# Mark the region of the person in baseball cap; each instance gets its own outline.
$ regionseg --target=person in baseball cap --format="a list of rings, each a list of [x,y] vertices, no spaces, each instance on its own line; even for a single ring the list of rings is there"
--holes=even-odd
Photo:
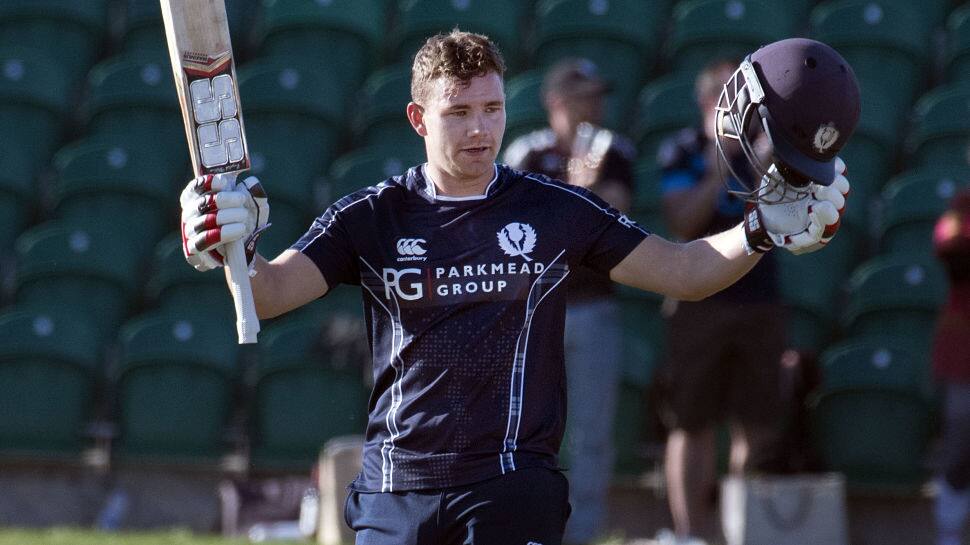
[[[541,90],[543,96],[547,96],[551,93],[560,96],[602,96],[612,91],[613,85],[602,77],[596,64],[589,59],[581,58],[567,58],[561,60],[551,67],[544,78]]]

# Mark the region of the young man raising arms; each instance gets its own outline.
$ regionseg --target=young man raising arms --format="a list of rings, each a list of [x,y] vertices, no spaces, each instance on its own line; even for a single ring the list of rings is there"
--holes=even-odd
[[[370,401],[362,471],[352,484],[345,514],[360,544],[559,544],[569,511],[566,480],[558,469],[557,454],[564,427],[566,402],[563,364],[564,280],[579,264],[608,274],[615,281],[683,299],[700,299],[735,282],[760,259],[753,247],[771,247],[763,231],[746,236],[743,225],[701,240],[678,245],[649,234],[587,190],[494,163],[505,129],[503,58],[486,36],[457,31],[430,38],[416,55],[412,73],[412,101],[405,110],[412,125],[425,142],[427,163],[343,198],[325,211],[294,246],[271,261],[254,255],[252,286],[260,317],[274,317],[321,297],[339,283],[360,284],[372,350],[375,388]],[[183,192],[183,230],[188,261],[201,269],[218,265],[219,248],[265,224],[266,203],[243,192],[210,192],[226,185],[221,180],[198,179]],[[836,224],[838,205],[810,199],[828,214],[807,216],[799,245],[819,242],[824,224]]]

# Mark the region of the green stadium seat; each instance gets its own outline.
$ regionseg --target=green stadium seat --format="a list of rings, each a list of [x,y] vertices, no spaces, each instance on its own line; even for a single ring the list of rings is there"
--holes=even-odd
[[[328,320],[290,320],[267,331],[260,342],[253,387],[253,405],[251,413],[252,463],[258,470],[307,468],[313,465],[326,441],[337,436],[363,433],[366,422],[368,392],[363,380],[363,369],[369,368],[367,341],[362,320],[358,317],[331,316]]]
[[[243,58],[247,58],[255,40],[256,25],[260,20],[265,20],[264,11],[265,0],[227,0],[226,5],[228,26],[235,52]]]
[[[84,428],[89,421],[101,370],[102,346],[92,325],[80,314],[65,313],[62,308],[23,310],[13,307],[0,314],[0,382],[4,385],[0,400],[0,457],[75,458],[85,445]]]
[[[669,65],[675,70],[694,75],[707,64],[719,59],[741,59],[761,46],[793,35],[795,14],[786,10],[776,2],[763,2],[755,0],[687,0],[676,3],[672,18],[672,30],[665,53]]]
[[[665,0],[619,0],[615,1],[559,0],[544,0],[536,6],[534,56],[536,64],[545,70],[564,57],[586,58],[596,63],[603,76],[613,84],[613,92],[608,96],[605,107],[605,124],[612,128],[625,129],[630,121],[629,114],[645,78],[658,59],[651,53],[657,50],[669,2]]]
[[[355,191],[378,183],[392,176],[404,174],[409,167],[424,163],[424,157],[416,153],[409,153],[399,147],[385,146],[375,146],[357,149],[337,159],[330,169],[324,197],[326,202],[334,202]]]
[[[951,82],[961,81],[965,82],[970,81],[970,4],[965,4],[952,12],[948,18],[946,27],[947,45],[945,59],[947,79]]]
[[[124,21],[121,36],[122,52],[126,55],[148,58],[161,62],[168,62],[169,55],[161,11],[159,3],[153,0],[125,0]],[[260,10],[260,0],[230,0],[226,2],[227,16],[234,52],[238,56],[245,56],[250,46],[250,30],[255,20],[259,18]]]
[[[871,91],[862,101],[862,108],[859,123],[853,135],[839,153],[847,164],[847,175],[851,185],[851,191],[843,221],[845,225],[858,232],[865,232],[869,230],[871,205],[878,195],[892,171],[898,139],[902,126],[891,102],[883,92]]]
[[[370,70],[377,65],[386,32],[383,2],[376,0],[334,0],[323,2],[311,0],[264,0],[264,17],[256,33],[260,46],[260,57],[273,56],[291,63],[304,63],[326,73],[341,89],[356,90]]]
[[[411,100],[410,86],[411,72],[410,64],[399,63],[382,68],[369,75],[363,87],[359,102],[358,115],[353,121],[357,141],[362,145],[410,145],[423,147],[423,140],[415,132],[406,116],[406,106]]]
[[[251,175],[258,178],[271,199],[271,215],[279,203],[284,203],[302,210],[308,210],[313,200],[314,185],[320,173],[294,166],[294,162],[290,161],[289,148],[280,146],[250,150],[251,160],[251,169],[240,176],[244,179]]]
[[[327,73],[277,59],[262,59],[240,67],[238,72],[240,93],[243,98],[244,119],[250,151],[277,155],[285,153],[293,168],[312,173],[324,171],[342,144],[346,97],[338,82]]]
[[[207,464],[215,462],[225,453],[224,435],[233,405],[233,395],[239,376],[236,360],[238,349],[232,324],[197,317],[196,312],[145,314],[129,321],[122,328],[119,336],[120,352],[117,375],[113,378],[118,400],[119,438],[116,451],[122,459],[128,460]]]
[[[146,54],[162,60],[168,60],[168,51],[160,6],[151,0],[121,0],[124,4],[124,14],[121,35],[122,50],[127,54],[131,53],[139,55]],[[254,22],[260,18],[262,0],[226,0],[227,20],[235,55],[246,55],[250,49],[252,38],[252,29]]]
[[[958,4],[962,0],[927,0],[918,4],[918,9],[914,10],[914,21],[913,25],[923,29],[928,33],[944,28],[947,16],[951,8],[951,4]],[[881,4],[889,6],[893,8],[900,6],[911,9],[916,5],[910,0],[880,0]]]
[[[4,0],[0,5],[0,46],[23,46],[42,50],[61,66],[69,82],[78,82],[98,57],[107,28],[109,0]]]
[[[166,62],[169,58],[166,37],[159,3],[151,0],[125,0],[124,25],[121,37],[122,52],[127,56],[133,56],[151,58],[159,62]]]
[[[308,228],[311,218],[318,213],[312,206],[315,200],[314,185],[319,177],[319,173],[301,168],[298,161],[290,161],[290,150],[279,146],[278,148],[251,150],[252,169],[242,177],[252,174],[259,178],[270,199],[270,226],[261,236],[258,246],[259,252],[270,260],[295,242]]]
[[[853,187],[861,183],[868,188],[877,189],[884,185],[895,155],[898,141],[903,128],[890,98],[884,93],[872,91],[868,93],[863,101],[858,125],[852,136],[840,153],[848,165]]]
[[[908,164],[913,167],[932,167],[940,165],[957,165],[970,166],[970,85],[952,85],[937,88],[920,97],[913,110],[914,118],[914,127],[907,142]]]
[[[426,39],[438,33],[446,33],[456,27],[462,30],[484,34],[496,42],[502,51],[507,64],[513,67],[517,65],[520,54],[518,45],[521,41],[519,22],[524,14],[520,3],[512,0],[400,0],[395,14],[396,24],[390,36],[391,57],[409,63]]]
[[[503,142],[506,146],[517,138],[530,132],[548,127],[548,120],[541,93],[543,74],[537,70],[530,70],[518,74],[507,81],[505,88],[506,92],[506,129]]]
[[[951,198],[960,190],[970,184],[970,167],[945,167],[929,168],[905,172],[893,178],[887,185],[882,194],[883,206],[878,234],[880,250],[885,253],[899,253],[910,252],[921,253],[931,257],[933,253],[932,239],[934,225],[940,216],[947,208]]]
[[[49,58],[40,52],[27,48],[2,46],[0,50],[0,141],[4,142],[4,152],[0,158],[0,250],[9,250],[15,236],[23,229],[30,219],[37,200],[35,177],[48,162],[60,139],[64,128],[64,119],[70,108],[72,86],[65,73]]]
[[[867,102],[869,95],[881,92],[886,94],[892,106],[891,112],[896,112],[901,119],[924,83],[929,58],[930,28],[919,16],[920,9],[909,3],[894,1],[852,0],[835,0],[821,3],[813,9],[811,20],[812,37],[833,47],[848,61],[858,79],[863,103]]]
[[[849,281],[849,299],[843,310],[842,321],[845,331],[851,336],[885,335],[897,338],[899,342],[911,347],[914,354],[927,357],[938,312],[945,300],[948,287],[947,279],[941,265],[934,259],[919,254],[908,253],[904,254],[888,254],[876,257],[859,266],[852,274]]]
[[[310,227],[313,217],[322,213],[323,209],[319,210],[314,216],[308,213],[305,207],[295,207],[281,201],[279,205],[271,203],[271,211],[269,220],[271,225],[261,236],[257,246],[260,254],[271,260],[292,246]],[[272,193],[270,197],[272,202]]]
[[[639,94],[636,120],[631,132],[641,156],[656,162],[658,149],[661,143],[681,129],[700,126],[701,117],[694,90],[694,74],[684,72],[667,75],[652,81],[644,87]]]
[[[9,194],[3,194],[0,198],[0,253],[9,253],[16,237],[24,228],[27,223],[28,211],[20,199],[13,195]]]
[[[117,234],[117,229],[108,227],[74,226],[68,222],[55,220],[34,227],[21,234],[16,241],[17,265],[15,280],[16,301],[25,308],[62,308],[83,314],[103,335],[113,335],[117,326],[126,315],[136,291],[140,268],[139,249]]]
[[[149,304],[161,311],[173,314],[185,314],[194,313],[229,323],[233,322],[235,317],[232,299],[225,280],[224,270],[216,270],[198,272],[184,260],[180,232],[174,232],[165,237],[155,245],[150,268],[152,272],[147,281],[143,294]]]
[[[186,174],[184,162],[170,163],[164,156],[154,153],[146,146],[131,145],[120,135],[112,134],[85,138],[59,150],[54,160],[57,174],[53,189],[56,215],[76,226],[88,225],[95,227],[108,223],[125,226],[115,236],[130,238],[131,246],[145,249],[144,258],[155,243],[175,224],[177,197]]]
[[[796,349],[819,353],[837,333],[840,299],[845,281],[855,266],[859,248],[858,235],[844,226],[837,235],[823,250],[807,255],[797,256],[788,252],[775,252],[775,258],[778,264],[778,287],[781,300],[788,313],[788,325],[789,345]]]
[[[850,337],[828,348],[821,356],[822,372],[821,390],[826,391],[851,389],[886,388],[909,391],[927,399],[933,395],[932,388],[929,381],[929,369],[925,362],[889,336]]]
[[[661,181],[662,177],[662,170],[654,156],[647,155],[640,158],[634,166],[634,174],[635,188],[633,196],[633,208],[644,213],[663,214]]]
[[[932,432],[932,407],[921,359],[886,338],[866,338],[850,340],[827,350],[822,357],[824,381],[810,405],[815,446],[830,469],[845,473],[851,490],[889,492],[915,492],[927,479],[925,457]]]
[[[188,152],[181,112],[170,65],[166,60],[157,60],[116,56],[99,63],[89,72],[87,100],[83,106],[87,132],[91,134],[109,134],[125,140],[133,146],[141,146],[175,164],[188,164]]]

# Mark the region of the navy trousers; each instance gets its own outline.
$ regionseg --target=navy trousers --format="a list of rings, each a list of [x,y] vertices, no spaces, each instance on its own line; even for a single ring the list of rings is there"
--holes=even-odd
[[[351,491],[345,505],[345,521],[357,533],[356,545],[561,545],[564,528],[570,512],[567,480],[560,472],[542,468],[525,468],[474,484],[442,489],[387,493],[366,493]]]

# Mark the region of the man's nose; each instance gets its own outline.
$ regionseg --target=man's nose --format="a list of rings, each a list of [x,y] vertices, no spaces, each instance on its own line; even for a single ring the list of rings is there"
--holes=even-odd
[[[469,131],[471,135],[488,135],[489,131],[488,122],[487,117],[482,113],[474,115],[469,127]]]

